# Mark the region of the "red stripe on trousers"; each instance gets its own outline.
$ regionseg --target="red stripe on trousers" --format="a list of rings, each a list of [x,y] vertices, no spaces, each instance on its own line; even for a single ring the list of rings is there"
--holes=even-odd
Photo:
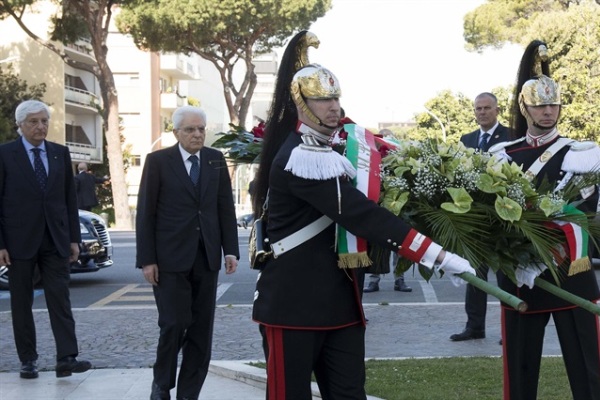
[[[283,330],[280,328],[276,328],[265,326],[269,353],[267,363],[267,390],[269,400],[285,400],[285,372],[284,363],[283,340]]]

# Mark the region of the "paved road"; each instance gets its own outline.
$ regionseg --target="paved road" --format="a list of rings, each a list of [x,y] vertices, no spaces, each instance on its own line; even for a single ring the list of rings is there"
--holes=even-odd
[[[366,354],[369,358],[468,356],[501,356],[501,346],[497,345],[500,338],[499,303],[489,298],[486,339],[457,343],[449,341],[448,337],[462,329],[465,319],[463,299],[465,289],[453,287],[448,279],[439,279],[427,284],[419,277],[408,275],[408,281],[414,289],[412,293],[399,293],[392,290],[393,278],[387,274],[382,283],[382,291],[364,295],[366,317],[370,320],[366,332]],[[106,294],[86,303],[86,307],[74,308],[82,357],[92,360],[96,368],[146,368],[152,365],[158,335],[157,314],[149,286],[142,283],[127,283],[113,287]],[[228,303],[227,295],[237,283],[222,279],[219,305],[216,311],[213,360],[259,360],[263,358],[257,325],[251,319],[251,305]],[[0,311],[0,372],[17,371],[19,365],[14,346],[10,311]],[[40,306],[35,313],[41,369],[51,369],[54,364],[54,343],[49,326],[47,311]],[[551,320],[543,350],[548,355],[561,355]],[[77,296],[85,294],[85,285],[77,289]],[[242,279],[243,285],[252,285],[248,280]],[[6,309],[8,299],[0,299]]]
[[[463,305],[438,303],[434,304],[412,304],[366,305],[365,309],[369,322],[366,335],[366,358],[477,356],[501,356],[499,317],[499,304],[490,303],[486,339],[464,342],[451,342],[448,338],[464,320]],[[152,365],[158,332],[156,310],[148,307],[127,309],[123,308],[74,309],[81,350],[81,356],[91,360],[96,368],[146,368]],[[251,321],[251,306],[219,306],[216,311],[213,353],[213,360],[263,360],[261,342],[256,323]],[[0,315],[0,372],[17,372],[19,365],[14,347],[10,313],[3,311]],[[54,364],[54,343],[49,326],[47,311],[35,311],[38,336],[39,365],[41,369],[51,369]],[[549,326],[544,347],[545,355],[560,355],[554,327]]]

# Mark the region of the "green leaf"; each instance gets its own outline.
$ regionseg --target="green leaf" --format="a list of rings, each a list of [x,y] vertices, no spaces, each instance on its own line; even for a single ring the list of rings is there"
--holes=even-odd
[[[547,196],[544,196],[539,203],[539,208],[543,211],[546,216],[551,216],[549,215],[555,214],[561,211],[564,205],[564,202],[558,202],[554,200]]]
[[[446,188],[451,197],[454,202],[446,202],[441,204],[441,208],[448,211],[456,213],[465,213],[470,211],[473,200],[472,198],[464,188]]]
[[[485,174],[481,174],[477,183],[477,187],[482,191],[486,193],[493,193],[491,194],[498,193],[505,194],[506,190],[504,186],[502,186],[501,181],[495,181],[491,175]]]
[[[495,209],[501,219],[512,222],[520,220],[523,211],[520,205],[516,202],[507,197],[498,196],[495,202]]]
[[[400,215],[403,207],[407,202],[409,198],[410,192],[402,192],[401,194],[399,188],[392,188],[386,192],[384,198],[381,205],[396,215]]]

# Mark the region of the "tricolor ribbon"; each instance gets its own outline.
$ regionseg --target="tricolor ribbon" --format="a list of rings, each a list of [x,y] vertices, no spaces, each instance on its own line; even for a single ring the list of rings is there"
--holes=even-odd
[[[564,255],[569,257],[570,261],[568,275],[571,276],[591,269],[591,264],[588,255],[588,249],[589,237],[588,232],[576,223],[563,221],[553,221],[546,224],[551,228],[560,229],[566,237],[566,242],[564,246]],[[574,216],[581,216],[583,221],[585,218],[585,214],[572,205],[565,205],[563,208],[563,214]],[[556,256],[562,259],[560,250]]]
[[[347,124],[343,126],[347,134],[345,156],[352,164],[356,168],[357,174],[353,181],[353,185],[370,199],[376,202],[378,201],[380,192],[380,174],[381,156],[377,148],[374,134],[366,129],[355,124]],[[368,256],[367,241],[354,235],[338,225],[338,251],[339,261],[338,263],[340,268],[350,268],[365,267],[371,265],[371,261]]]

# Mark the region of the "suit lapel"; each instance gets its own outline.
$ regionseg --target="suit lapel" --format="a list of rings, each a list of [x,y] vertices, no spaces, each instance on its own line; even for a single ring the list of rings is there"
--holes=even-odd
[[[488,142],[487,147],[488,150],[492,145],[503,142],[508,140],[507,133],[507,128],[502,125],[499,124]]]
[[[196,197],[196,190],[188,174],[180,153],[179,149],[178,144],[173,145],[168,153],[168,162],[172,170],[175,177],[181,181],[185,188],[192,196]]]
[[[48,174],[47,191],[49,187],[54,187],[56,181],[59,175],[58,171],[62,169],[62,156],[56,147],[52,144],[46,141],[45,144],[47,154],[48,168],[49,169]]]
[[[199,195],[201,199],[206,192],[208,188],[211,174],[214,169],[211,164],[212,164],[212,160],[209,160],[210,155],[208,151],[203,147],[200,151],[200,182]]]

